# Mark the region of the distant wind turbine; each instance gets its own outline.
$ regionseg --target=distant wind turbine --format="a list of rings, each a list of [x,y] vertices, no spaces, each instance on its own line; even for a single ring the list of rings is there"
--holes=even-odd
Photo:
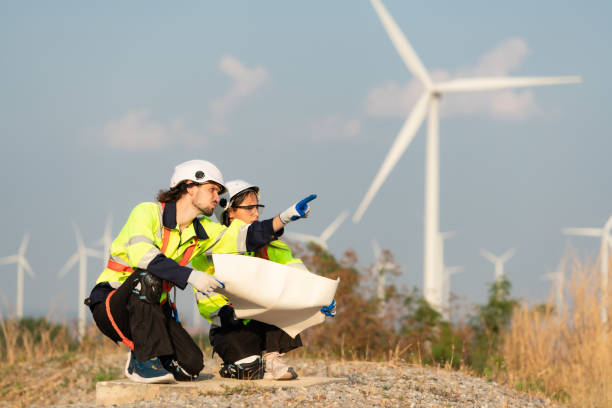
[[[435,292],[430,296],[434,299],[437,299],[437,303],[433,305],[436,309],[440,311],[444,319],[449,320],[450,316],[450,279],[453,274],[459,273],[464,269],[461,267],[449,267],[445,265],[444,256],[444,244],[445,240],[454,236],[455,232],[438,233],[437,252],[438,250],[435,281],[428,284],[429,288],[435,288]]]
[[[17,282],[16,317],[20,320],[23,316],[24,294],[24,270],[32,278],[36,277],[29,263],[25,257],[25,253],[29,242],[29,234],[25,233],[17,253],[18,254],[0,258],[0,265],[3,265],[17,263]]]
[[[605,224],[602,228],[566,228],[562,230],[565,235],[576,235],[596,237],[601,238],[600,275],[601,273],[601,291],[602,301],[600,313],[602,322],[605,324],[608,320],[608,313],[607,309],[608,299],[608,278],[609,256],[609,252],[612,241],[610,234],[612,227],[612,216],[610,216]]]
[[[104,269],[108,260],[110,256],[110,247],[112,243],[112,225],[113,219],[112,214],[109,214],[106,219],[105,226],[103,234],[93,245],[102,245],[104,249],[103,256],[104,266],[103,264]]]
[[[577,83],[582,79],[576,76],[554,77],[498,77],[457,79],[435,84],[414,50],[380,0],[370,0],[373,6],[398,53],[409,70],[420,80],[425,89],[411,113],[406,120],[364,198],[352,218],[355,223],[359,222],[378,191],[415,136],[429,111],[426,156],[424,258],[424,295],[431,304],[435,304],[436,299],[432,297],[436,290],[429,285],[435,284],[436,264],[436,242],[439,231],[439,155],[438,110],[439,101],[443,93],[462,92],[487,91],[524,87],[547,85]]]
[[[509,260],[517,251],[513,249],[506,251],[502,256],[497,256],[488,251],[481,249],[481,255],[488,260],[494,264],[495,282],[498,283],[502,281],[504,277],[504,266],[505,262]]]
[[[323,232],[320,236],[316,236],[305,234],[288,231],[289,232],[285,232],[285,236],[290,239],[293,239],[305,243],[313,242],[317,244],[323,248],[327,250],[328,249],[327,242],[333,234],[344,221],[348,215],[348,211],[343,211]]]
[[[451,267],[444,266],[444,279],[442,284],[443,302],[441,309],[443,318],[448,321],[450,320],[451,310],[450,306],[451,284],[451,279],[452,275],[457,274],[463,272],[463,267],[459,266]]]
[[[555,306],[557,314],[561,314],[561,312],[563,305],[563,298],[565,283],[565,274],[563,268],[562,261],[557,267],[555,271],[547,273],[541,278],[549,280],[552,282],[555,300]]]
[[[376,283],[376,297],[380,301],[378,310],[379,316],[384,312],[385,296],[386,276],[389,274],[398,274],[400,268],[398,264],[390,260],[381,249],[380,246],[376,240],[372,240],[372,246],[376,261],[371,270],[371,274]]]
[[[86,247],[79,229],[74,222],[73,227],[77,243],[77,251],[71,256],[60,270],[59,273],[60,278],[64,276],[69,271],[79,262],[79,275],[78,308],[78,336],[80,341],[84,337],[86,321],[86,308],[84,301],[86,297],[87,283],[87,257],[103,258],[103,254],[99,251]]]

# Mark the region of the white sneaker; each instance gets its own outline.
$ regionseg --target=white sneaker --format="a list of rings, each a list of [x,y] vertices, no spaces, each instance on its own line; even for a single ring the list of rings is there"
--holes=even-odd
[[[271,352],[264,355],[264,364],[265,366],[264,379],[283,380],[292,380],[297,378],[298,376],[293,367],[290,367],[283,361],[282,356],[279,352]]]

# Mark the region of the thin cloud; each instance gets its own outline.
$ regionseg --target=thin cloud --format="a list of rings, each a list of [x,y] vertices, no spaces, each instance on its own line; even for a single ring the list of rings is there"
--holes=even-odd
[[[444,116],[459,116],[478,115],[501,119],[519,120],[541,112],[535,101],[533,92],[529,89],[486,92],[461,93],[443,96],[440,113]],[[453,73],[441,70],[429,71],[434,82],[446,81],[452,78],[507,76],[521,66],[530,52],[526,43],[521,38],[510,38],[497,45],[489,52],[480,57],[475,65],[463,68]],[[414,78],[404,84],[390,81],[369,91],[365,101],[365,111],[367,115],[377,117],[405,117],[412,109],[418,98],[423,93],[423,87],[418,79]]]
[[[159,150],[171,144],[181,143],[195,147],[204,145],[206,140],[186,128],[184,120],[180,118],[175,119],[166,124],[154,121],[150,116],[149,110],[145,109],[140,109],[129,112],[119,119],[109,121],[98,134],[99,139],[107,146],[118,150],[135,151],[152,151]]]
[[[222,96],[210,102],[209,107],[211,122],[208,129],[214,133],[219,134],[227,132],[227,118],[239,105],[251,95],[267,81],[269,77],[267,70],[261,66],[257,66],[253,68],[248,68],[239,60],[232,56],[225,56],[220,59],[219,66],[220,70],[231,78],[232,84],[229,90]]]
[[[314,122],[311,127],[312,137],[313,140],[345,140],[352,139],[361,132],[361,121],[353,118],[345,118],[335,115],[330,115]]]

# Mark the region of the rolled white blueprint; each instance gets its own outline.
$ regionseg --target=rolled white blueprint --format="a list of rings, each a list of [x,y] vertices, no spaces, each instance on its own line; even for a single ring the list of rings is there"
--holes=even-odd
[[[279,327],[293,338],[305,329],[325,321],[325,316],[320,311],[321,307],[329,305],[334,298],[340,279],[334,280],[317,275],[308,271],[254,257],[229,254],[213,254],[215,272],[214,276],[225,285],[225,289],[217,289],[216,292],[225,295],[233,305],[237,318],[258,320]]]

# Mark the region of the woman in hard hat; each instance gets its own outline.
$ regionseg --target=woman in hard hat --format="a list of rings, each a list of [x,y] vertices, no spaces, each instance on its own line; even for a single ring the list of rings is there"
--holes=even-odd
[[[221,376],[246,379],[261,378],[261,365],[265,366],[264,379],[289,380],[297,378],[295,370],[283,361],[282,355],[302,345],[299,334],[294,339],[278,327],[255,320],[245,319],[236,319],[233,309],[225,296],[218,294],[211,296],[198,296],[198,307],[202,315],[212,323],[209,338],[214,350],[224,362],[220,372]],[[259,201],[260,196],[259,187],[242,180],[234,180],[227,183],[227,195],[222,198],[214,213],[222,224],[228,226],[251,224],[258,221],[264,207]],[[301,260],[293,257],[289,245],[279,240],[275,240],[246,255],[259,257],[290,266],[305,269]],[[260,357],[265,350],[262,361]]]
[[[203,366],[202,352],[178,321],[178,314],[170,300],[170,290],[173,286],[183,289],[189,284],[202,293],[211,293],[222,284],[213,277],[213,266],[209,259],[211,246],[221,248],[223,253],[239,253],[256,250],[274,239],[279,231],[289,222],[309,215],[309,202],[317,196],[312,195],[271,219],[244,226],[237,225],[229,228],[200,215],[212,216],[225,189],[223,177],[218,168],[208,161],[193,160],[177,165],[171,178],[169,189],[160,191],[155,202],[140,203],[133,210],[118,236],[112,243],[108,263],[85,302],[90,307],[96,324],[103,333],[114,341],[126,344],[131,349],[125,369],[126,376],[134,381],[148,383],[172,382],[176,380],[191,380],[197,377]]]

